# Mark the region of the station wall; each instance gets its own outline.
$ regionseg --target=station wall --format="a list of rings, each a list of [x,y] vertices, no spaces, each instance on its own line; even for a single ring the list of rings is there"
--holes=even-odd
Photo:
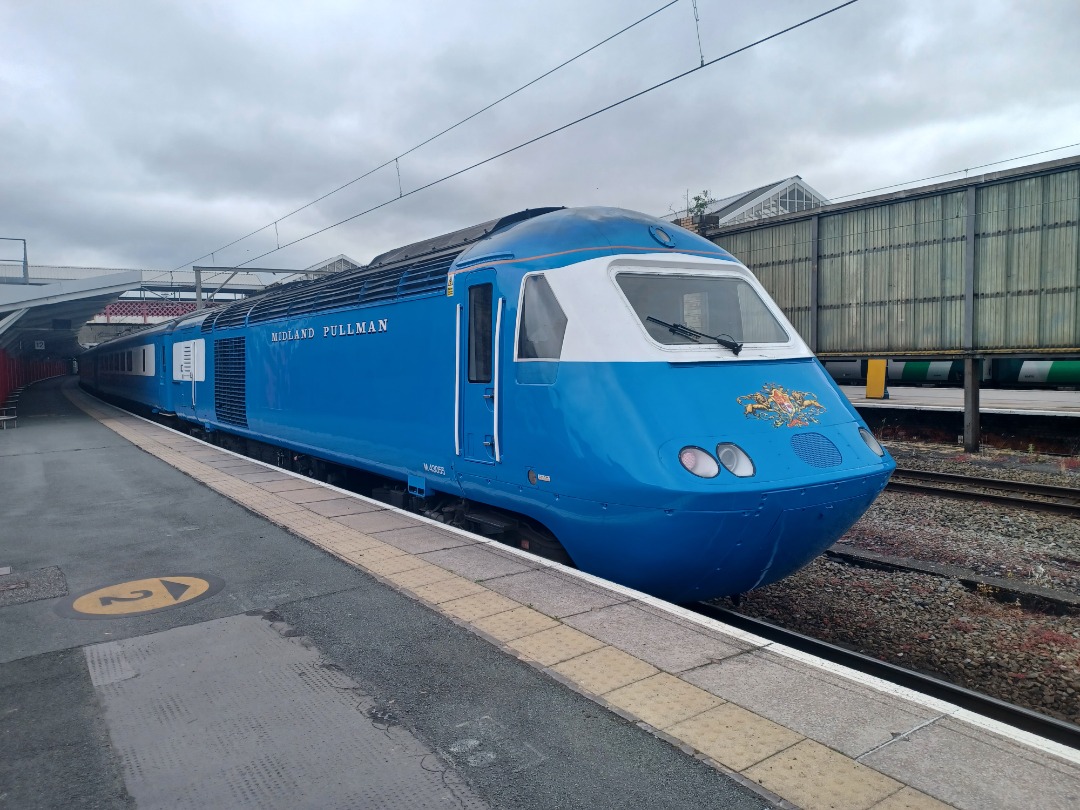
[[[751,268],[813,348],[822,355],[1005,353],[1080,353],[1080,160],[1074,159],[918,189],[724,229],[708,236]]]

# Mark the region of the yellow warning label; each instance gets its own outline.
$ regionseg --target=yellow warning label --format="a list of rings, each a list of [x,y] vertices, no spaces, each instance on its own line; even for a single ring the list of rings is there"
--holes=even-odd
[[[168,577],[144,579],[108,586],[79,597],[71,604],[71,609],[77,613],[101,616],[115,616],[153,611],[186,603],[204,595],[211,587],[211,583],[204,578],[189,576],[168,576]]]
[[[447,284],[447,293],[446,293],[448,297],[453,297],[454,293],[454,276],[449,274]]]

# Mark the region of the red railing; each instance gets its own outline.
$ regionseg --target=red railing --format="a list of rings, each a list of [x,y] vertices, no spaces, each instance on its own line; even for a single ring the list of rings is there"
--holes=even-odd
[[[20,360],[9,356],[4,350],[0,348],[0,406],[6,401],[9,393],[14,389],[45,378],[69,373],[71,367],[69,362],[60,360]]]
[[[154,300],[121,300],[107,305],[103,313],[93,320],[100,322],[99,318],[103,318],[105,323],[110,323],[113,319],[122,318],[128,319],[139,318],[145,323],[153,319],[167,319],[181,316],[194,311],[196,307],[195,302]]]

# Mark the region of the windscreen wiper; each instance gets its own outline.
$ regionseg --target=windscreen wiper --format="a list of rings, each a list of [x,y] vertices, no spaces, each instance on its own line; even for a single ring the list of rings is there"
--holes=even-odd
[[[691,328],[682,324],[671,324],[647,315],[647,321],[657,324],[666,328],[674,334],[690,338],[696,342],[703,338],[714,341],[732,351],[737,357],[744,345],[725,336],[712,336]]]

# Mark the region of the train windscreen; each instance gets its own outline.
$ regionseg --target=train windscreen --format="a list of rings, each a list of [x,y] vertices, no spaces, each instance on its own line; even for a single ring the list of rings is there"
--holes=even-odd
[[[664,274],[620,272],[615,275],[617,283],[652,339],[666,345],[697,344],[708,338],[722,337],[741,344],[781,344],[789,342],[790,338],[751,285],[743,279],[733,276]]]

